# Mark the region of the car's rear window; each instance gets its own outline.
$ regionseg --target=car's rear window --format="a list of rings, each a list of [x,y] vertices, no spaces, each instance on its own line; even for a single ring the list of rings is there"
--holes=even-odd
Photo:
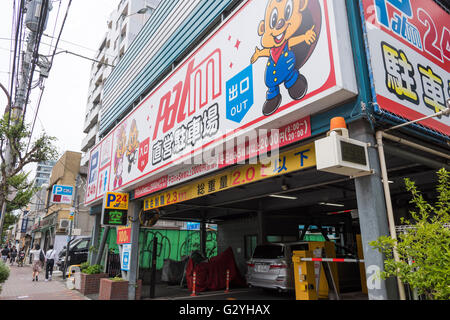
[[[279,245],[261,245],[256,247],[253,256],[253,258],[262,259],[273,259],[284,258],[284,247]]]
[[[308,244],[306,243],[304,244],[300,244],[292,245],[291,248],[291,252],[298,251],[307,251],[308,249]]]

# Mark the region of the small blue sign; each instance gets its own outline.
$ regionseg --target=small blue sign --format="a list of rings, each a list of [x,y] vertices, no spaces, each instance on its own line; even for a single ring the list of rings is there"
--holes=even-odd
[[[246,68],[227,82],[226,85],[226,118],[237,123],[240,123],[253,105],[254,103],[253,74],[253,66],[251,65]]]
[[[68,186],[54,185],[52,191],[53,195],[70,196],[72,196],[73,192],[73,186]]]
[[[124,271],[129,271],[130,267],[129,265],[131,249],[131,244],[123,244],[122,249],[123,247],[122,253],[121,270]]]
[[[200,223],[191,222],[187,222],[186,227],[187,230],[200,230]]]

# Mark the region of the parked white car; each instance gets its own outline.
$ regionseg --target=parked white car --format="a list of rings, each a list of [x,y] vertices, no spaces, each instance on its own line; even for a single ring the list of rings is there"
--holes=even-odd
[[[258,245],[255,249],[251,259],[247,263],[248,270],[247,273],[247,283],[252,287],[258,287],[283,291],[295,290],[295,286],[293,270],[292,253],[293,251],[304,250],[308,250],[308,242],[294,242],[292,243],[277,243]]]

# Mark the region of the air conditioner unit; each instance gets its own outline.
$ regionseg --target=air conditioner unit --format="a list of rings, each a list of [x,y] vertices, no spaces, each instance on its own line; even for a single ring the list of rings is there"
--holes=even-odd
[[[61,219],[59,222],[59,229],[68,229],[70,225],[70,220],[68,219]]]

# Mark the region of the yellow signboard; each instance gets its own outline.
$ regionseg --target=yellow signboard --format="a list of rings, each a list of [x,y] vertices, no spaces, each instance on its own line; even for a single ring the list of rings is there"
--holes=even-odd
[[[146,211],[186,201],[211,194],[258,181],[315,166],[316,162],[314,144],[309,144],[280,154],[278,159],[274,159],[266,164],[249,164],[227,170],[215,175],[200,179],[183,186],[175,187],[148,197],[144,201],[144,210]]]
[[[104,203],[104,209],[126,210],[128,210],[128,202],[129,198],[127,193],[122,193],[108,192],[105,194]]]

